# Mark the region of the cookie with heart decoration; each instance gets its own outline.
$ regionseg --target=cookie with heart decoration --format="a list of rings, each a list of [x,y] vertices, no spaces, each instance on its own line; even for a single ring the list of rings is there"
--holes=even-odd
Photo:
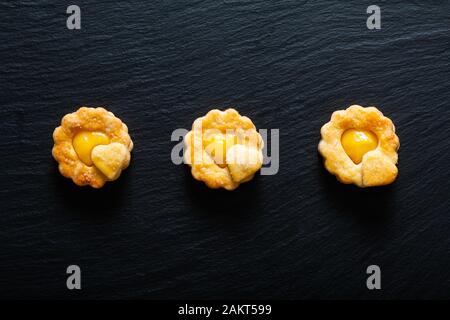
[[[318,148],[324,159],[324,165],[329,172],[335,175],[340,182],[348,184],[354,184],[360,187],[369,187],[386,185],[392,183],[398,175],[398,169],[396,165],[398,161],[398,151],[400,144],[393,122],[383,115],[381,111],[374,107],[364,107],[357,105],[353,105],[344,110],[340,110],[333,113],[330,121],[321,127],[321,139]]]
[[[57,162],[60,173],[65,177],[72,179],[74,183],[80,186],[89,185],[94,188],[100,188],[108,181],[116,180],[124,169],[129,165],[131,152],[133,148],[133,143],[128,133],[128,127],[112,113],[101,107],[97,108],[82,107],[75,112],[65,115],[61,121],[61,125],[54,130],[53,135],[54,145],[52,151],[52,155]]]
[[[126,147],[122,144],[118,143],[113,143],[106,145],[99,145],[93,148],[91,155],[92,163],[111,181],[116,180],[120,175],[123,169],[125,169],[128,167],[130,160],[130,153]]]

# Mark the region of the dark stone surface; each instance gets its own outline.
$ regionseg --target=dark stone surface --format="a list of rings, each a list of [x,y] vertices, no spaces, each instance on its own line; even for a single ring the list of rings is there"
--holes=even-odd
[[[66,3],[51,1],[0,2],[0,112],[3,124],[0,128],[1,169],[0,174],[0,298],[367,298],[450,298],[449,178],[450,126],[450,50],[449,2],[382,2],[382,31],[368,31],[366,25],[368,1],[194,1],[132,1],[113,3],[77,0],[82,12],[82,31],[66,30]],[[213,107],[224,108],[231,106],[252,118],[258,128],[280,128],[280,172],[274,176],[259,176],[232,193],[210,190],[191,178],[188,168],[170,163],[171,133],[175,128],[189,128],[193,120]],[[401,142],[398,180],[389,187],[363,190],[340,184],[324,170],[316,150],[321,125],[328,121],[332,112],[354,103],[377,106],[395,122]],[[83,106],[105,106],[128,124],[135,145],[131,166],[119,180],[100,190],[78,187],[60,176],[51,155],[52,133],[63,115]],[[366,269],[369,264],[378,264],[382,271],[382,290],[375,292],[365,289]],[[67,265],[78,264],[82,270],[82,291],[72,292],[65,287]]]

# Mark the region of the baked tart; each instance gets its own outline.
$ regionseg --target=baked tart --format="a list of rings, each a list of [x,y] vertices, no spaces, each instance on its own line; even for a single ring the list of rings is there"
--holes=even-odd
[[[242,116],[233,108],[222,111],[215,109],[210,111],[204,116],[196,119],[192,126],[192,130],[187,133],[184,139],[185,146],[184,153],[184,162],[191,166],[191,172],[194,178],[203,182],[209,187],[214,189],[221,188],[232,190],[236,189],[240,184],[251,180],[263,164],[263,157],[262,150],[264,145],[262,137],[257,131],[254,124],[248,117]]]
[[[318,148],[324,159],[324,165],[329,172],[337,177],[340,182],[347,184],[354,184],[360,187],[380,186],[390,184],[396,179],[398,172],[397,166],[398,156],[397,152],[400,146],[399,139],[395,132],[395,127],[392,121],[386,117],[375,107],[364,107],[357,105],[353,105],[344,110],[340,110],[333,113],[330,121],[321,128],[321,139]]]
[[[130,162],[130,153],[133,148],[133,143],[129,135],[127,126],[112,113],[101,107],[95,108],[81,107],[78,111],[66,115],[62,118],[61,125],[54,130],[53,135],[54,145],[52,151],[53,157],[59,164],[59,171],[64,177],[71,178],[75,184],[82,186],[87,185],[96,188],[100,188],[108,181],[116,180],[123,170],[127,168]]]

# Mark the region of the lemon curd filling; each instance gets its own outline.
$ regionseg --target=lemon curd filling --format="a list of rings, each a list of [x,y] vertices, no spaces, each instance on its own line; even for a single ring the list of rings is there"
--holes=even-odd
[[[231,147],[237,143],[237,137],[233,135],[228,135],[218,134],[211,136],[205,137],[203,140],[203,145],[205,146],[205,150],[213,159],[215,163],[219,166],[223,168],[227,166],[226,160],[226,156],[227,152]]]
[[[100,132],[96,132],[82,131],[75,135],[72,141],[72,144],[80,160],[85,164],[89,166],[93,166],[93,162],[91,157],[92,149],[98,145],[105,145],[109,144],[110,140],[106,134]]]
[[[378,144],[378,138],[373,132],[365,130],[349,129],[343,133],[341,139],[341,143],[344,149],[347,154],[355,164],[361,163],[364,155],[368,152],[376,148]]]

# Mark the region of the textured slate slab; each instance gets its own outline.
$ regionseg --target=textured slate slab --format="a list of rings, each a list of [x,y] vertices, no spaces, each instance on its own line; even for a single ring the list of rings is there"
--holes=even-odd
[[[77,1],[82,10],[82,31],[70,31],[65,28],[66,5],[52,1],[18,1],[0,4],[0,115],[0,148],[3,162],[0,172],[0,298],[366,298],[450,298],[449,180],[450,124],[449,2],[440,1],[433,5],[407,2],[382,3],[382,31],[369,31],[366,27],[366,7],[373,3],[357,1],[202,1],[130,1],[112,4],[92,1]],[[280,128],[280,172],[274,176],[260,176],[232,193],[212,191],[192,179],[187,168],[170,163],[172,129],[190,127],[192,120],[214,107],[223,108],[234,105],[241,113],[250,116],[259,128]],[[333,111],[354,103],[378,106],[395,122],[401,141],[398,181],[389,187],[367,190],[341,185],[324,170],[316,150],[320,128]],[[60,176],[51,155],[52,133],[63,115],[82,105],[106,106],[128,124],[135,146],[131,166],[117,182],[97,191],[78,187]],[[372,292],[365,288],[365,269],[372,263],[382,268],[382,291]],[[82,266],[82,291],[67,291],[65,268],[71,264]]]

